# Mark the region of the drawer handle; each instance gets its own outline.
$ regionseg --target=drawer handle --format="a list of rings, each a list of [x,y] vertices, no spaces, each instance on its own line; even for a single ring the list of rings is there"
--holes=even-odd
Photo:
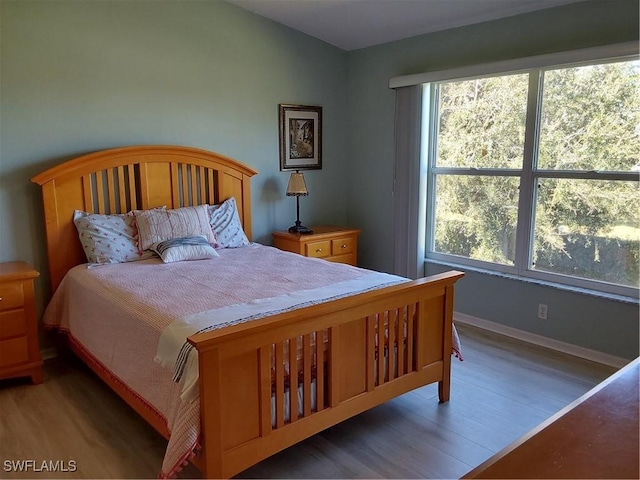
[[[341,247],[342,249],[346,249],[347,247],[346,243],[345,245],[344,243]]]
[[[322,248],[318,248],[317,250],[316,248],[316,253],[318,253],[322,252]]]

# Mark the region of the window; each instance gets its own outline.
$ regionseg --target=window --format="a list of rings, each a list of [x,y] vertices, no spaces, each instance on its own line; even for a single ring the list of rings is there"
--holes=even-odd
[[[436,82],[424,85],[424,118],[429,120],[423,142],[428,159],[427,200],[427,258],[483,268],[622,295],[638,296],[640,248],[640,61],[617,59],[606,62],[538,69],[478,78]]]

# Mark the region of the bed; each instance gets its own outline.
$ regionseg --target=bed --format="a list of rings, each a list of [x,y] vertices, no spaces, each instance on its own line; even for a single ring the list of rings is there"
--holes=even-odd
[[[137,325],[138,333],[127,332],[116,338],[117,322],[132,324],[135,310],[146,310],[144,289],[132,288],[140,278],[160,278],[161,267],[166,277],[197,276],[190,284],[208,288],[205,273],[198,273],[206,261],[164,265],[157,258],[90,269],[73,221],[74,211],[112,214],[163,207],[170,209],[219,204],[233,198],[244,233],[251,239],[251,202],[250,179],[257,172],[234,160],[206,150],[176,146],[134,146],[101,151],[67,161],[31,179],[42,187],[52,300],[46,312],[50,322],[68,335],[70,348],[169,442],[161,476],[172,476],[185,461],[192,461],[206,478],[229,478],[277,452],[346,419],[420,386],[438,381],[439,402],[449,401],[453,327],[452,323],[454,284],[464,274],[454,271],[413,281],[388,276],[377,280],[376,287],[359,285],[338,294],[321,285],[304,291],[310,294],[290,309],[274,303],[259,315],[243,313],[242,320],[223,323],[220,328],[194,329],[182,343],[187,355],[181,365],[192,374],[179,375],[166,369],[158,359],[128,357],[145,349],[131,347],[126,341],[145,339],[148,349],[154,348],[153,334],[163,337],[173,317],[163,319],[162,329],[152,333]],[[233,266],[229,271],[250,290],[259,258],[291,266],[287,278],[300,271],[321,271],[329,263],[253,244],[246,248],[221,251],[221,261]],[[74,321],[79,327],[54,323],[70,309],[77,319],[100,318],[99,313],[118,311],[104,334],[96,334],[101,325]],[[218,314],[234,304],[197,303],[207,296],[200,293],[193,302],[183,301],[182,312],[191,322],[200,310]],[[326,274],[342,285],[375,275],[347,265],[336,266]],[[116,288],[90,289],[93,280],[105,281],[103,276],[120,285],[129,297],[124,301],[107,304]],[[120,362],[145,372],[142,386],[115,365]],[[267,300],[299,294],[274,288]],[[91,338],[111,336],[111,344],[106,346]]]

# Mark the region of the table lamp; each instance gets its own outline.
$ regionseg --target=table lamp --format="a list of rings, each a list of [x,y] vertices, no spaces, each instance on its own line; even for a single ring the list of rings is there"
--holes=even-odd
[[[287,196],[296,196],[296,205],[297,219],[294,225],[287,230],[292,233],[309,234],[313,233],[313,231],[302,225],[300,220],[299,197],[308,195],[308,191],[306,185],[303,174],[298,171],[291,173],[286,193]]]

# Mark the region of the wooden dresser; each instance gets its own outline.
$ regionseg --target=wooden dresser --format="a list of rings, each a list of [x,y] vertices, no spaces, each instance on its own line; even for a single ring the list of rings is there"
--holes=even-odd
[[[0,379],[26,376],[30,376],[33,383],[37,384],[42,382],[42,361],[39,348],[38,335],[33,282],[40,274],[25,262],[17,262],[0,263]]]
[[[333,226],[312,226],[313,234],[299,234],[286,231],[272,232],[274,246],[279,249],[296,253],[305,256],[319,258],[335,262],[357,265],[357,240],[360,230]]]
[[[640,449],[639,419],[640,415],[640,389],[639,384],[640,360],[636,359],[514,443],[495,455],[467,474],[462,478],[495,479],[640,479],[639,453]]]

